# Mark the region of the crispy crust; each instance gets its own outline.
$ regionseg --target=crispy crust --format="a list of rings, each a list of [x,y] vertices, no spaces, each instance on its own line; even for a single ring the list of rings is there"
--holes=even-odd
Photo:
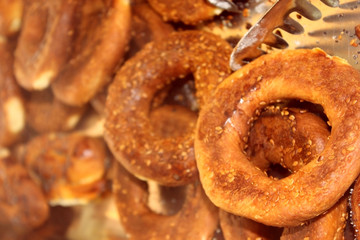
[[[192,73],[195,79],[196,93],[200,107],[206,101],[217,84],[223,80],[229,73],[228,58],[231,48],[225,41],[215,35],[199,31],[187,31],[171,34],[165,42],[153,42],[149,44],[133,58],[126,62],[117,74],[113,82],[110,86],[106,106],[105,138],[114,155],[125,167],[129,171],[135,175],[154,180],[164,185],[183,185],[196,180],[197,172],[193,151],[193,132],[185,136],[174,138],[161,138],[154,136],[154,132],[149,119],[149,113],[155,93],[169,84],[177,78]]]
[[[228,78],[216,89],[214,100],[201,111],[197,126],[195,144],[196,158],[202,184],[209,198],[218,206],[226,211],[258,221],[268,225],[279,226],[295,226],[320,214],[335,204],[345,192],[360,172],[360,163],[358,158],[360,149],[360,144],[358,127],[360,104],[359,100],[360,94],[360,73],[339,58],[327,56],[322,50],[289,50],[263,56],[236,72]],[[272,101],[288,98],[302,99],[311,102],[322,105],[332,127],[332,132],[323,152],[315,159],[294,174],[280,180],[273,180],[266,177],[262,172],[251,165],[242,151],[244,144],[243,138],[247,136],[251,121],[256,110]]]

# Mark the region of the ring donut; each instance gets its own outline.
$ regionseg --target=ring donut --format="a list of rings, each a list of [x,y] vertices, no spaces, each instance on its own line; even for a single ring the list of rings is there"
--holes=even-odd
[[[70,59],[61,71],[52,84],[52,89],[56,98],[69,105],[79,106],[86,103],[99,92],[102,90],[105,85],[109,83],[116,68],[124,56],[127,45],[130,35],[130,5],[129,0],[95,0],[90,1],[85,1],[79,12],[79,16],[75,30],[76,36],[73,42],[73,52]]]
[[[197,171],[193,151],[193,132],[182,137],[166,138],[155,136],[149,117],[153,99],[156,92],[167,86],[178,77],[183,77],[192,73],[195,80],[196,94],[199,105],[201,106],[214,88],[220,82],[229,74],[228,59],[230,48],[227,42],[212,34],[199,31],[185,31],[169,35],[166,41],[150,43],[131,59],[127,61],[117,74],[113,82],[110,86],[106,104],[106,116],[104,136],[109,146],[116,158],[129,171],[138,177],[154,180],[162,185],[175,186],[183,185],[194,181],[197,177]]]
[[[24,10],[23,21],[20,34],[15,52],[15,60],[14,65],[15,73],[18,83],[24,88],[28,90],[41,90],[47,88],[56,76],[67,60],[71,51],[70,46],[73,37],[76,9],[80,5],[80,1],[66,0],[54,0],[50,1],[44,0],[24,0]]]
[[[20,139],[24,131],[25,127],[25,116],[26,116],[24,103],[22,94],[21,90],[16,81],[14,76],[13,67],[13,56],[11,52],[13,48],[12,44],[5,37],[3,41],[0,38],[0,108],[0,146],[7,147],[11,145]]]
[[[104,142],[97,138],[89,137],[75,133],[69,134],[57,133],[38,135],[26,144],[20,158],[24,165],[28,170],[40,183],[50,204],[67,206],[76,203],[87,203],[88,201],[97,197],[104,191],[105,181],[104,177],[107,167],[107,154]]]
[[[0,150],[0,212],[1,216],[0,221],[0,234],[7,231],[18,232],[24,232],[40,226],[48,218],[49,208],[47,202],[41,189],[30,177],[25,168],[14,159],[8,152],[3,152],[6,150]]]
[[[269,164],[279,164],[291,171],[296,172],[313,158],[321,153],[325,146],[329,132],[326,124],[321,118],[314,114],[303,109],[290,108],[277,106],[272,106],[266,107],[255,121],[250,131],[248,143],[249,147],[247,152],[251,162],[264,171],[270,167]],[[239,239],[254,239],[258,238],[269,239],[279,239],[280,235],[282,240],[299,239],[303,239],[308,236],[311,239],[341,239],[344,235],[344,230],[347,217],[347,206],[346,195],[338,203],[325,213],[300,226],[285,229],[275,228],[258,223],[249,219],[231,214],[224,211],[220,210],[220,223],[226,240]]]
[[[114,181],[114,190],[118,212],[119,212],[120,220],[129,238],[129,239],[144,240],[169,239],[179,240],[188,239],[210,239],[217,227],[218,221],[218,213],[217,209],[206,197],[199,182],[194,183],[186,186],[184,203],[179,211],[173,215],[168,216],[155,213],[149,207],[147,203],[147,190],[146,183],[138,179],[129,173],[118,163],[116,163],[116,171]]]
[[[148,1],[152,8],[156,11],[163,17],[164,21],[182,22],[189,25],[195,25],[202,22],[206,20],[212,19],[214,16],[218,15],[223,11],[220,9],[215,7],[204,0],[182,1],[176,0],[172,1],[166,0],[148,0]]]
[[[197,126],[195,145],[196,158],[202,184],[211,201],[224,210],[271,226],[295,226],[317,216],[335,204],[350,186],[360,172],[360,163],[358,159],[360,148],[359,128],[358,123],[360,106],[358,100],[360,96],[360,73],[339,58],[329,56],[319,49],[312,50],[289,50],[263,56],[233,74],[219,85],[211,102],[201,110]],[[250,124],[255,114],[256,110],[278,99],[302,99],[322,106],[332,126],[331,134],[323,152],[315,159],[290,176],[279,180],[270,179],[260,170],[254,167],[247,159],[243,151]]]

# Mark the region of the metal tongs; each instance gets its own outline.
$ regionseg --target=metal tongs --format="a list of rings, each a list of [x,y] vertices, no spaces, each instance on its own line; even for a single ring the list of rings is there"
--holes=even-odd
[[[233,50],[230,61],[230,67],[235,71],[245,64],[265,53],[278,49],[290,48],[290,49],[318,47],[322,49],[328,54],[337,56],[345,59],[356,69],[360,70],[359,58],[360,52],[360,40],[355,33],[355,27],[360,24],[360,0],[321,0],[311,1],[311,3],[307,0],[278,0],[265,14],[257,23],[253,25],[245,35],[241,39]]]

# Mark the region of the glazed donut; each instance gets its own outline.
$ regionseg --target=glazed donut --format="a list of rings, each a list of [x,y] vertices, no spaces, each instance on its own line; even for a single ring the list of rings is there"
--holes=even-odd
[[[221,83],[216,90],[212,101],[201,110],[197,125],[195,144],[196,159],[201,181],[206,192],[212,202],[217,206],[236,215],[243,216],[268,225],[277,226],[295,226],[319,215],[335,204],[350,186],[360,172],[359,151],[359,134],[357,122],[360,106],[357,99],[360,95],[360,74],[343,60],[336,57],[330,57],[317,48],[313,50],[288,50],[266,55],[259,58],[235,73]],[[277,99],[302,99],[322,106],[332,127],[331,134],[323,152],[315,159],[290,176],[279,180],[270,179],[264,173],[249,162],[243,151],[251,122],[254,117],[256,110]]]
[[[57,133],[38,135],[25,145],[22,155],[21,160],[28,170],[38,181],[42,186],[48,200],[53,205],[63,205],[65,206],[73,204],[86,203],[90,200],[99,196],[104,190],[105,182],[104,178],[108,163],[107,154],[104,142],[97,138],[87,137],[75,133],[69,134]]]
[[[197,177],[197,171],[193,153],[193,132],[182,137],[166,138],[155,136],[149,117],[153,99],[156,92],[168,85],[178,77],[183,77],[192,73],[195,79],[196,95],[200,106],[204,103],[216,85],[220,82],[229,74],[228,59],[230,47],[225,41],[214,35],[205,32],[195,31],[185,31],[169,35],[166,42],[153,42],[147,45],[121,68],[109,88],[109,92],[106,104],[106,116],[104,136],[116,159],[122,163],[125,168],[133,174],[139,177],[153,180],[162,185],[175,186],[183,185],[194,181]]]
[[[48,217],[49,209],[45,198],[40,188],[30,177],[24,167],[17,163],[15,159],[10,154],[10,153],[3,149],[4,150],[0,150],[0,209],[0,233],[11,231],[16,232],[24,232],[40,226]]]
[[[186,239],[211,239],[214,232],[217,227],[218,219],[218,213],[217,209],[206,197],[199,182],[194,183],[187,186],[185,192],[186,194],[184,202],[181,208],[177,213],[168,216],[155,213],[147,206],[147,190],[146,183],[136,178],[125,170],[119,163],[116,163],[116,174],[114,180],[114,190],[116,201],[121,223],[125,230],[129,239],[144,240],[167,239],[181,240]]]
[[[20,29],[22,20],[23,4],[23,0],[0,0],[0,38],[3,36],[9,37],[15,35]]]
[[[15,54],[15,60],[14,65],[15,73],[18,83],[27,90],[41,90],[47,88],[56,76],[67,60],[71,51],[71,43],[73,36],[75,15],[78,7],[82,1],[64,0],[54,0],[50,1],[44,0],[24,0],[24,9],[23,22]]]
[[[164,21],[182,22],[189,25],[195,25],[205,20],[211,19],[215,16],[220,14],[223,10],[208,3],[204,0],[186,1],[179,1],[157,0],[148,0],[148,1],[152,8],[156,11],[163,17]]]
[[[305,110],[276,106],[271,105],[265,109],[256,120],[250,131],[248,143],[249,147],[247,152],[251,162],[264,171],[270,167],[268,163],[279,164],[293,172],[298,170],[313,158],[319,155],[324,149],[329,133],[327,126],[321,118],[314,114]],[[346,197],[344,197],[339,202],[328,211],[303,225],[291,228],[285,228],[281,236],[281,240],[290,239],[303,239],[308,236],[311,239],[343,239],[345,224],[347,217],[347,206]],[[255,239],[259,238],[266,239],[279,239],[281,233],[280,229],[276,229],[239,216],[233,215],[224,211],[220,211],[220,222],[226,240],[239,239]]]
[[[11,43],[10,44],[5,37],[2,41],[0,38],[0,108],[0,146],[6,147],[11,145],[20,139],[25,127],[25,110],[22,93],[20,88],[17,84],[14,76],[13,67],[13,58],[12,51],[13,47]]]
[[[41,133],[63,131],[68,131],[72,129],[76,126],[86,110],[87,106],[76,107],[70,106],[64,104],[53,96],[51,89],[45,89],[45,90],[33,92],[28,93],[26,97],[26,102],[25,104],[27,117],[26,121],[29,126],[37,132]]]
[[[86,103],[99,92],[100,92],[107,83],[109,83],[117,66],[121,61],[125,52],[130,33],[130,9],[129,0],[86,0],[81,7],[75,30],[75,38],[73,44],[73,52],[70,59],[56,78],[52,85],[52,89],[57,99],[69,105],[79,106]]]

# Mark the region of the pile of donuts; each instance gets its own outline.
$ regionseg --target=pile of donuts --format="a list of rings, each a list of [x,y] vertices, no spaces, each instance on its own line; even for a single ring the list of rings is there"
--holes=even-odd
[[[212,0],[181,1],[147,0],[0,0],[0,239],[73,239],[66,234],[73,219],[53,215],[58,211],[102,201],[106,198],[114,199],[118,216],[117,223],[124,236],[107,235],[106,239],[162,240],[169,239],[207,239],[211,240],[254,239],[354,239],[358,237],[360,222],[360,130],[360,73],[340,58],[328,55],[320,49],[276,51],[262,56],[233,73],[229,66],[233,40],[242,37],[215,34],[212,28],[226,29],[233,19],[238,19],[246,28],[243,18],[250,11],[248,1]],[[66,227],[59,227],[59,218],[64,220]]]

